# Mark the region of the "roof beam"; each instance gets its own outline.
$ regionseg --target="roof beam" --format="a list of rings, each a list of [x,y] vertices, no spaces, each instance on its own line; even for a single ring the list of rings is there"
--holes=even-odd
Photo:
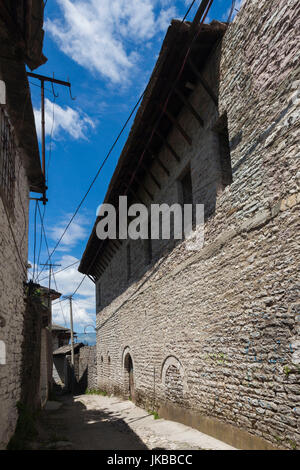
[[[135,174],[135,179],[142,188],[147,194],[152,201],[154,200],[154,197],[153,196],[143,183],[139,180]]]
[[[97,264],[99,267],[103,269],[103,273],[104,271],[108,266],[108,265],[104,260],[100,259],[98,259]]]
[[[113,257],[116,253],[116,251],[109,243],[106,248],[106,250],[109,252],[107,253]]]
[[[189,65],[190,65],[192,70],[197,77],[202,86],[211,98],[215,105],[218,106],[218,99],[217,97],[207,82],[199,71],[196,66],[191,59],[190,57],[189,59]]]
[[[181,91],[176,87],[175,90],[175,92],[179,97],[184,104],[197,120],[202,127],[204,126],[204,122],[194,107]]]
[[[211,0],[202,0],[202,1],[196,13],[190,28],[189,34],[192,36],[194,35],[201,19],[207,8],[210,1]]]
[[[141,165],[143,169],[147,172],[158,188],[159,189],[161,189],[161,186],[157,179],[154,175],[151,170],[147,168],[143,163],[142,165]]]
[[[104,247],[104,250],[101,256],[104,257],[109,264],[111,263],[112,256],[108,253],[107,253],[106,249],[107,251],[107,247],[108,246]]]
[[[157,103],[160,108],[168,118],[174,125],[179,131],[183,137],[188,143],[190,145],[192,145],[192,140],[191,138],[183,128],[176,118],[166,109],[164,109],[162,105],[159,103]]]
[[[108,248],[115,254],[117,253],[118,249],[115,245],[115,244],[112,243],[113,240],[109,239],[109,243]]]
[[[181,159],[180,158],[176,152],[163,135],[156,129],[155,128],[155,132],[163,142],[166,147],[167,147],[170,152],[174,157],[178,163],[179,163]]]
[[[127,189],[135,198],[138,201],[142,204],[146,205],[144,201],[140,198],[132,188],[131,186],[128,186]]]
[[[170,171],[168,169],[161,160],[157,154],[156,155],[152,153],[150,152],[152,151],[149,151],[154,161],[160,166],[167,176],[170,176]]]

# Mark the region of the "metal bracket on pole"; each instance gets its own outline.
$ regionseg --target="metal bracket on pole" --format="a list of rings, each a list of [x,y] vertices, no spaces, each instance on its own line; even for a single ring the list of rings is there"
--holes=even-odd
[[[38,74],[33,73],[31,72],[27,72],[27,76],[40,80],[41,86],[41,126],[42,148],[42,168],[44,179],[44,188],[42,201],[45,206],[48,201],[46,197],[46,190],[48,189],[46,185],[46,178],[45,147],[45,86],[45,82],[50,82],[52,85],[53,94],[55,98],[59,95],[55,94],[53,86],[54,83],[59,85],[68,87],[70,91],[70,95],[72,100],[77,99],[72,97],[71,92],[71,83],[68,81],[64,81],[53,78]]]

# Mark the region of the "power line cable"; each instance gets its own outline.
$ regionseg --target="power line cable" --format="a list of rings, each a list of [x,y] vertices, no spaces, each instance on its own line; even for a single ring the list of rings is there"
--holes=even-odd
[[[52,273],[56,275],[68,269],[69,269],[80,262],[80,260],[77,260],[77,261],[71,264],[60,270],[59,270],[54,273]],[[38,281],[41,282],[46,279],[48,278],[46,277],[45,277]]]
[[[113,150],[119,140],[127,125],[137,108],[144,96],[146,89],[145,89],[139,98],[126,121],[117,137],[97,172],[90,185],[87,191],[79,204],[57,243],[51,253],[52,257],[58,247],[64,236],[66,232],[72,223],[77,214],[97,179],[103,167]],[[191,4],[183,18],[182,23],[184,22],[186,18],[193,6],[196,0],[193,0]],[[209,10],[211,4],[213,0],[211,0],[208,9]],[[43,273],[44,267],[41,272]],[[203,20],[204,21],[205,17]]]
[[[170,90],[160,115],[156,123],[153,128],[153,130],[142,154],[140,158],[135,172],[132,176],[131,181],[132,181],[139,165],[147,148],[160,121],[163,115],[169,101],[171,95],[182,73],[193,44],[197,38],[200,33],[200,27],[198,32],[194,35],[185,55],[183,63],[177,76]],[[214,0],[209,0],[204,8],[200,25],[201,26],[204,22],[207,16],[209,10]],[[73,297],[77,293],[87,276],[86,273],[75,290],[72,295]],[[91,267],[97,258],[101,248],[103,244],[100,244],[98,249],[96,253],[91,262],[89,267]],[[183,17],[186,18],[187,14]],[[191,4],[190,8],[193,6]],[[143,96],[145,92],[144,90]]]
[[[52,257],[62,240],[65,234],[82,206],[84,202],[91,190],[103,168],[105,164],[119,140],[124,131],[136,110],[146,91],[144,90],[135,105],[126,121],[114,142],[113,143],[110,149],[93,179],[88,188],[84,196],[81,200],[72,216],[62,234],[52,251],[50,256],[47,261]],[[46,268],[44,267],[41,272]]]
[[[53,89],[53,100],[52,119],[52,125],[50,134],[50,138],[49,153],[47,166],[46,179],[47,186],[48,186],[49,176],[49,170],[52,154],[52,145],[53,135],[55,120],[55,104],[57,96],[55,94]]]
[[[144,96],[146,90],[144,90],[138,101],[134,107],[122,129],[103,162],[98,171],[92,182],[85,195],[78,206],[75,212],[71,218],[64,231],[53,250],[51,256],[53,255],[60,243],[64,235],[68,229],[86,198],[99,175],[104,165],[128,123],[140,102]],[[182,65],[178,75],[168,95],[164,106],[160,116],[153,130],[149,140],[146,147],[148,146],[151,140],[155,130],[164,112],[170,98],[171,94],[174,89],[176,84],[182,73],[189,54],[192,46],[194,42],[197,38],[200,32],[200,28],[194,36],[188,49],[186,54]],[[213,2],[213,0],[210,0],[206,6],[205,6],[200,25],[202,25],[204,21]],[[75,290],[72,296],[76,294],[80,288],[84,281],[87,276],[86,273]],[[91,267],[99,253],[102,244],[100,244],[95,256],[90,264]],[[182,21],[183,23],[192,7],[195,1],[193,1],[183,19]],[[145,151],[145,149],[140,159],[139,164]]]
[[[190,12],[196,1],[197,0],[193,0],[183,19],[182,18],[182,23],[184,22]]]
[[[41,223],[40,240],[39,250],[38,255],[37,263],[37,267],[39,266],[40,260],[41,251],[43,238],[43,234],[42,223]],[[46,204],[44,207],[42,218],[43,222],[44,220],[46,208]],[[38,280],[39,276],[39,273],[37,273],[37,275],[36,279]]]
[[[37,226],[37,213],[38,201],[36,200],[34,216],[34,252],[33,267],[33,271],[32,278],[33,282],[35,280],[36,264],[36,244]]]
[[[43,234],[44,234],[45,243],[47,248],[48,254],[50,253],[45,229],[44,224],[43,217],[42,219],[40,208],[38,204],[38,208],[41,222]],[[55,274],[52,270],[52,272],[53,278],[56,290],[58,293],[57,281],[56,283]],[[66,327],[67,325],[66,320],[64,314],[62,306],[61,305],[61,310],[65,325]],[[50,266],[50,276],[51,274],[51,264]]]

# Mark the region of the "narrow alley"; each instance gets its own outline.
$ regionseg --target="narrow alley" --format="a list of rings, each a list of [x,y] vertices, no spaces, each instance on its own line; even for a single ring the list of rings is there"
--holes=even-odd
[[[39,426],[39,436],[36,442],[31,444],[32,448],[39,450],[43,449],[52,450],[149,450],[157,449],[168,450],[233,450],[234,448],[224,443],[187,426],[162,419],[157,419],[150,413],[136,406],[130,401],[125,401],[117,397],[110,397],[98,395],[82,395],[74,397],[70,395],[64,395],[56,402],[49,402],[46,408],[41,414]]]

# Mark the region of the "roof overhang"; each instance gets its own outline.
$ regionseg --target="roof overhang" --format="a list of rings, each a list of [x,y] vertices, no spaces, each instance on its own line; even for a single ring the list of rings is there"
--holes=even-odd
[[[0,3],[0,79],[4,81],[6,88],[6,109],[15,133],[18,149],[28,177],[30,190],[42,194],[45,184],[41,167],[39,149],[34,116],[31,99],[31,95],[25,65],[33,70],[47,61],[42,52],[44,33],[43,29],[44,13],[44,0],[28,0],[13,2],[7,0]]]
[[[170,94],[167,107],[172,116],[176,117],[184,107],[184,103],[173,90],[176,81],[176,89],[187,99],[191,91],[186,85],[190,83],[197,83],[198,79],[194,69],[201,70],[215,46],[222,38],[227,28],[227,24],[216,21],[196,27],[196,39],[193,43],[189,56],[194,66],[187,60],[182,71],[182,66],[191,42],[190,30],[192,23],[173,20],[168,30],[163,43],[158,60],[153,71],[142,101],[137,113],[128,138],[122,152],[107,191],[104,202],[118,207],[118,199],[120,195],[128,194],[128,199],[138,192],[139,181],[143,179],[143,171],[153,163],[153,155],[157,155],[164,144],[160,136],[153,134],[153,129],[159,119],[159,133],[166,139],[173,126],[172,122],[166,115],[162,115],[162,107]],[[92,232],[83,255],[78,269],[81,273],[97,277],[96,266],[97,259],[105,248],[105,242],[100,241],[96,234],[96,225],[99,219],[97,218]],[[145,144],[152,135],[150,149],[145,152]],[[133,181],[132,174],[137,174],[137,178]],[[130,194],[127,192],[130,187]],[[137,173],[137,164],[139,168]]]

